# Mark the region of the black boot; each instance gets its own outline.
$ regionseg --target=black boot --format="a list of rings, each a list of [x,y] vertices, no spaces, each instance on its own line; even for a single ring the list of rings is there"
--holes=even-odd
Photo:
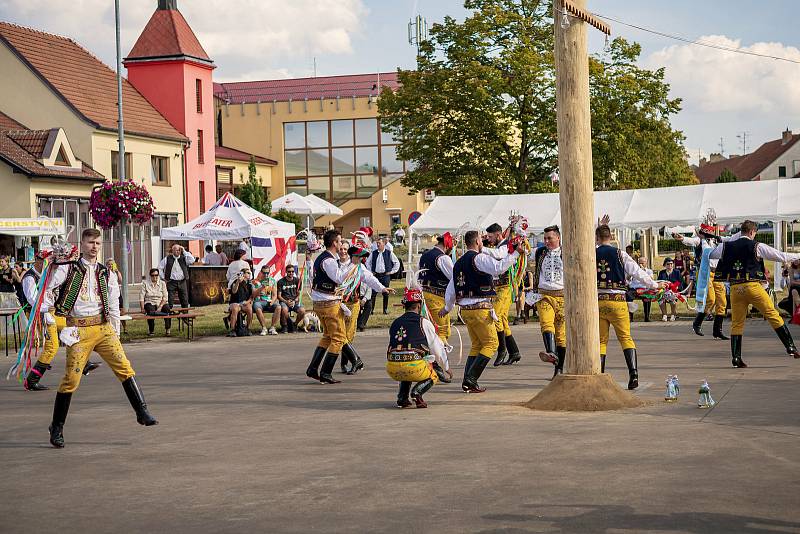
[[[521,360],[521,356],[520,351],[512,334],[506,337],[506,345],[508,352],[508,358],[503,365],[511,365]]]
[[[629,312],[629,322],[634,322],[634,314],[633,312]]]
[[[364,368],[364,364],[357,352],[352,344],[348,343],[345,346],[347,347],[350,353],[351,368],[347,375],[353,375]]]
[[[405,408],[411,406],[411,402],[409,399],[409,395],[412,383],[407,381],[402,381],[399,386],[399,390],[397,400],[397,406],[401,408]]]
[[[131,377],[121,383],[130,403],[136,413],[137,421],[140,425],[149,426],[157,425],[158,421],[149,413],[142,393],[134,377]]]
[[[332,372],[339,354],[333,353],[327,353],[322,364],[319,377],[319,381],[325,384],[334,384],[342,382],[332,377]]]
[[[481,393],[486,391],[486,389],[479,386],[477,381],[485,369],[490,358],[483,356],[477,356],[474,362],[469,368],[462,383],[462,390],[467,393]]]
[[[715,315],[714,319],[713,328],[713,337],[716,339],[727,340],[730,338],[723,334],[722,330],[722,326],[724,319],[724,315]]]
[[[349,344],[345,344],[342,349],[341,356],[340,364],[341,370],[343,374],[350,374],[355,365],[355,359],[349,349]],[[349,363],[351,368],[346,367]]]
[[[786,349],[787,353],[795,358],[795,359],[800,358],[800,354],[794,343],[793,339],[789,330],[785,323],[784,325],[774,330]]]
[[[704,312],[698,312],[693,322],[693,326],[692,327],[695,333],[699,336],[704,336],[702,330],[702,326],[705,316]]]
[[[40,379],[51,366],[46,364],[43,364],[37,361],[29,372],[23,384],[25,389],[31,391],[35,391],[48,390],[49,388],[39,383]]]
[[[423,400],[422,395],[433,387],[433,379],[428,379],[421,382],[419,382],[412,388],[411,393],[411,397],[415,404],[416,404],[416,408],[427,408],[427,403]]]
[[[566,352],[566,347],[556,346],[556,351],[558,358],[558,362],[554,370],[554,378],[558,374],[563,374],[563,368],[565,360]]]
[[[451,383],[452,379],[448,375],[437,362],[433,362],[432,366],[440,382],[445,383]]]
[[[82,373],[85,377],[87,375],[94,370],[101,366],[101,362],[96,362],[88,361],[84,367]]]
[[[747,364],[743,362],[741,357],[742,345],[742,335],[732,335],[730,340],[731,342],[732,366],[736,368],[747,368]]]
[[[66,419],[70,404],[72,393],[65,393],[57,392],[54,405],[52,422],[49,428],[50,436],[50,443],[57,448],[64,448],[63,427]]]
[[[556,350],[555,334],[552,332],[543,332],[542,334],[544,345],[544,350],[539,353],[540,358],[543,362],[550,363],[557,366],[558,360]]]
[[[644,300],[643,302],[644,318],[644,322],[650,322],[650,316],[651,302],[648,300]]]
[[[316,380],[320,380],[319,369],[322,360],[326,353],[326,349],[321,347],[317,346],[312,357],[312,359],[307,369],[306,374],[308,377]]]
[[[467,360],[465,364],[464,373],[464,379],[466,380],[470,368],[474,362],[476,360],[477,356],[468,356]]]
[[[629,377],[628,390],[633,390],[637,388],[639,384],[638,381],[637,358],[637,353],[635,347],[630,349],[624,349],[624,355],[629,372]]]
[[[498,342],[498,350],[493,365],[498,366],[503,365],[504,360],[508,357],[508,352],[506,344],[506,337],[504,332],[497,332]]]
[[[605,371],[606,359],[606,355],[605,354],[601,354],[600,357],[601,369],[601,373],[604,373]]]

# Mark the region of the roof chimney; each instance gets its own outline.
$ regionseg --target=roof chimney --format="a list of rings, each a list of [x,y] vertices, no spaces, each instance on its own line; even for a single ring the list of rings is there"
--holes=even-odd
[[[791,141],[793,137],[793,134],[791,130],[787,128],[782,134],[782,145],[785,145]]]
[[[178,10],[177,5],[177,0],[158,0],[158,5],[157,10]]]

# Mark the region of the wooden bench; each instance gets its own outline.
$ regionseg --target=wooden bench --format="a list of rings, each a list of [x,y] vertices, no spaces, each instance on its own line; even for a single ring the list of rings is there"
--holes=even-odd
[[[181,312],[168,315],[151,316],[143,313],[129,313],[130,319],[126,319],[125,321],[129,321],[133,320],[137,321],[150,319],[157,320],[170,319],[177,320],[179,332],[183,330],[182,325],[186,324],[186,338],[188,342],[194,339],[194,319],[202,316],[204,314],[185,311],[181,311]]]

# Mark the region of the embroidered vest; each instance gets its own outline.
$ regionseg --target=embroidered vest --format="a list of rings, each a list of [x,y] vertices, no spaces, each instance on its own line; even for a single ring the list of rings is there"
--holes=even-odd
[[[446,255],[441,249],[434,247],[421,255],[419,265],[421,270],[423,270],[420,274],[420,283],[424,290],[440,296],[444,296],[449,280],[445,274],[440,270],[437,263],[440,257]]]
[[[389,330],[389,350],[398,349],[415,349],[429,351],[427,342],[427,338],[422,327],[422,318],[419,313],[409,311],[394,320]]]
[[[494,297],[496,293],[494,288],[492,275],[480,271],[475,265],[474,260],[478,253],[473,250],[469,250],[457,260],[454,266],[453,277],[455,290],[457,298],[485,298]]]
[[[323,293],[334,294],[338,285],[327,275],[322,266],[324,261],[330,258],[336,260],[332,253],[326,250],[318,256],[314,262],[313,274],[312,289]]]
[[[69,269],[65,282],[58,288],[59,292],[55,302],[55,314],[61,316],[69,316],[73,309],[76,303],[87,272],[81,261],[77,260],[69,263]],[[107,320],[109,315],[109,300],[108,279],[109,273],[107,268],[99,262],[95,268],[96,278],[96,283],[100,293],[101,313]]]
[[[766,272],[763,260],[756,256],[758,242],[750,239],[741,238],[734,241],[729,241],[724,244],[722,256],[717,266],[715,277],[715,281],[727,281],[732,284],[738,284],[753,281],[766,282]]]
[[[627,289],[627,282],[621,252],[615,247],[608,245],[602,245],[596,248],[596,258],[597,284],[599,289]]]

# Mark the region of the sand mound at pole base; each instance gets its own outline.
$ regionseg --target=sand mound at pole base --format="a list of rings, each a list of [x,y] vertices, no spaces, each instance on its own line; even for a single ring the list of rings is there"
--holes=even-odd
[[[562,374],[557,376],[541,391],[533,398],[522,406],[535,410],[560,411],[601,411],[640,407],[647,404],[628,391],[619,386],[608,373],[593,375],[572,375]]]

